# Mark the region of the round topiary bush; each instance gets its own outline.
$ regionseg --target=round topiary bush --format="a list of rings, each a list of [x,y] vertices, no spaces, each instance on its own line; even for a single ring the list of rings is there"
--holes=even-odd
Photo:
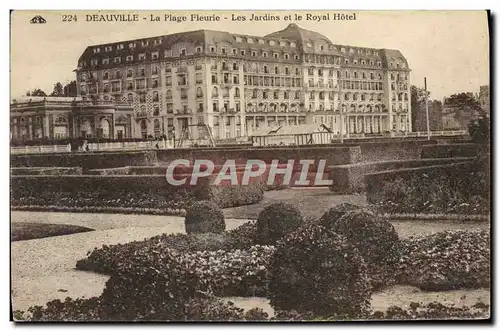
[[[358,318],[364,316],[369,311],[371,296],[371,288],[367,274],[366,264],[356,248],[343,237],[317,225],[308,225],[288,235],[278,242],[275,252],[270,261],[269,274],[268,296],[271,306],[276,310],[296,311],[300,314],[311,313],[315,316],[345,318]]]
[[[329,209],[328,211],[323,214],[318,223],[326,228],[331,229],[337,221],[339,219],[343,216],[348,212],[358,210],[361,208],[356,205],[348,203],[343,203],[341,204]]]
[[[199,201],[194,203],[187,209],[185,219],[185,227],[187,233],[221,233],[225,231],[225,223],[224,216],[220,208],[214,203],[210,201]]]
[[[379,288],[395,281],[395,271],[397,268],[400,257],[400,251],[401,243],[394,227],[390,222],[379,216],[365,210],[360,209],[346,213],[332,225],[331,230],[346,237],[352,244],[356,246],[368,266],[369,274],[371,277],[371,283],[374,288]]]
[[[288,203],[282,202],[277,202],[268,206],[259,214],[257,222],[257,231],[259,238],[261,244],[273,244],[284,236],[300,227],[303,223],[303,219],[299,210],[294,206]]]

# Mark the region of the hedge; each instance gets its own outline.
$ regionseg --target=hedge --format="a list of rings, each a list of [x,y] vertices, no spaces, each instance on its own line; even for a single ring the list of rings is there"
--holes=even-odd
[[[422,146],[421,158],[441,158],[464,157],[475,157],[478,153],[478,145],[470,143],[464,143],[462,144],[444,144],[428,145]]]
[[[55,153],[40,154],[18,155],[11,155],[10,163],[12,167],[81,167],[84,169],[100,169],[113,168],[127,166],[135,166],[154,165],[158,163],[156,151],[121,151],[119,152],[105,152]]]
[[[17,176],[11,176],[11,204],[17,206],[21,205],[83,207],[98,206],[152,208],[167,208],[184,209],[193,200],[212,200],[222,208],[232,207],[259,202],[263,197],[264,189],[259,179],[255,178],[248,185],[228,186],[215,186],[211,185],[213,177],[201,178],[196,186],[173,186],[168,183],[164,175],[121,175],[99,176],[86,175],[76,176],[71,175],[51,176]]]
[[[83,172],[81,167],[19,167],[15,168],[11,168],[11,175],[81,175]]]
[[[328,167],[329,179],[333,181],[330,187],[330,191],[340,194],[350,194],[362,192],[365,190],[364,181],[364,175],[377,172],[399,169],[416,168],[426,166],[464,162],[473,160],[473,158],[439,158],[437,159],[422,159],[402,160],[382,161],[334,166]]]

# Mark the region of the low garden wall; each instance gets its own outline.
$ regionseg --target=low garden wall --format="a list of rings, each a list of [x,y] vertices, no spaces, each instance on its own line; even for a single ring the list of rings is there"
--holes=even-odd
[[[415,168],[425,166],[471,161],[473,158],[439,158],[437,159],[420,159],[406,160],[384,161],[362,163],[334,166],[329,167],[328,170],[329,179],[333,181],[332,185],[330,187],[330,191],[340,194],[349,194],[361,192],[365,191],[364,175],[371,173],[397,169],[410,168]]]
[[[478,153],[478,145],[470,143],[464,143],[462,144],[444,144],[430,145],[422,146],[421,158],[440,158],[463,157],[475,157]]]
[[[20,155],[11,155],[11,167],[80,167],[84,169],[90,169],[113,168],[127,166],[140,166],[153,165],[157,163],[157,156],[155,151],[128,151],[126,152],[108,152],[94,153],[90,152],[80,153],[56,153]]]

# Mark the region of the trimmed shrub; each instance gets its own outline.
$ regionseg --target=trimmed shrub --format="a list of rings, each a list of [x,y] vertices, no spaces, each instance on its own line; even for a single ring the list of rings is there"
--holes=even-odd
[[[372,286],[376,289],[394,282],[394,272],[397,268],[397,264],[400,258],[400,241],[397,233],[392,224],[379,216],[365,210],[355,210],[346,213],[332,225],[331,230],[343,236],[354,245],[355,245],[367,264]]]
[[[250,221],[234,229],[227,232],[227,236],[228,244],[234,249],[243,249],[251,247],[259,242],[256,221]]]
[[[479,231],[445,231],[430,235],[402,240],[402,254],[398,276],[400,283],[414,285],[423,290],[438,291],[466,288],[473,288],[490,287],[490,266],[491,262],[490,249],[490,235],[488,231],[483,230]]]
[[[194,203],[187,209],[185,219],[185,227],[187,233],[221,233],[225,231],[225,222],[223,213],[217,205],[210,201],[200,201]]]
[[[329,209],[327,212],[325,212],[319,220],[319,224],[329,229],[333,228],[336,222],[343,216],[348,212],[358,210],[361,208],[356,205],[348,203],[343,203],[341,204]]]
[[[321,226],[307,226],[288,235],[279,242],[270,264],[269,296],[271,306],[276,310],[296,310],[299,314],[311,312],[316,316],[337,316],[343,318],[353,318],[365,316],[370,306],[371,292],[366,264],[356,248],[343,237],[328,230]]]
[[[488,118],[484,112],[479,116],[471,120],[468,124],[468,131],[473,141],[474,142],[480,144],[490,144],[490,130],[491,126],[489,116]]]
[[[257,230],[261,244],[272,244],[276,242],[284,236],[300,227],[304,222],[300,211],[294,206],[285,202],[277,202],[268,206],[259,214],[257,222]]]

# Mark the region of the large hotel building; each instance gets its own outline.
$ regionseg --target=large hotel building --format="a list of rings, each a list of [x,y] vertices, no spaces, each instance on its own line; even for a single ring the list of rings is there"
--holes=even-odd
[[[195,138],[204,134],[198,124],[207,124],[216,139],[233,138],[250,135],[258,128],[312,123],[324,124],[337,134],[344,122],[343,134],[364,133],[384,133],[392,131],[411,131],[410,86],[410,71],[406,60],[399,50],[368,48],[335,44],[323,35],[291,24],[284,29],[262,37],[207,30],[193,31],[87,47],[79,59],[76,71],[78,96],[98,103],[129,104],[132,110],[100,118],[99,112],[94,112],[73,122],[72,135],[94,137],[98,128],[100,136],[109,138],[158,136],[179,137],[187,126],[190,138]]]

